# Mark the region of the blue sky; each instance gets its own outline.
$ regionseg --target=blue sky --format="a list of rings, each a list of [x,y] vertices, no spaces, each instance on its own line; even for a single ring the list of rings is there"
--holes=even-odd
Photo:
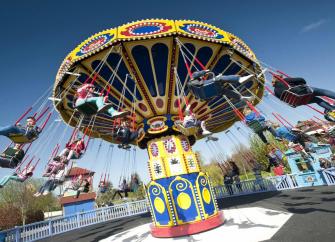
[[[311,85],[329,89],[335,90],[335,80],[333,70],[335,66],[335,2],[330,0],[326,1],[244,1],[240,0],[228,1],[133,1],[126,0],[120,1],[51,1],[41,0],[21,1],[14,0],[1,2],[0,15],[0,27],[1,31],[0,44],[0,64],[1,76],[0,80],[2,92],[0,96],[0,127],[14,122],[21,113],[30,105],[53,83],[55,75],[63,58],[78,44],[91,35],[104,29],[114,27],[130,21],[148,18],[191,19],[207,22],[233,33],[243,39],[253,50],[259,59],[292,75],[305,77]],[[259,106],[266,112],[272,108],[288,116],[289,120],[293,122],[304,117],[309,118],[316,114],[305,108],[290,110],[283,105],[266,99],[266,105]],[[95,160],[97,145],[97,140],[91,150],[79,165],[95,169],[100,177],[108,144],[105,144],[100,155],[98,166]],[[138,171],[147,181],[146,162],[147,156],[145,151],[140,151],[138,155]],[[113,158],[113,167],[112,181],[117,184],[122,168],[122,162]],[[228,154],[232,147],[224,134],[219,134],[221,146],[226,145]],[[41,157],[46,157],[52,147],[44,147]],[[0,136],[0,144],[3,148],[9,142],[4,138]],[[205,142],[201,141],[196,144],[194,149],[198,151]],[[0,169],[0,176],[10,173],[8,169]],[[39,175],[46,161],[44,159],[36,173]],[[203,150],[204,157],[212,157],[208,150]]]

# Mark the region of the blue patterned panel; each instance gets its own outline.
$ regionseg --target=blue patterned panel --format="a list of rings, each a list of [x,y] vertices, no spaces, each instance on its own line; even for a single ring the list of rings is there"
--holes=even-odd
[[[152,182],[149,185],[148,191],[149,199],[152,209],[154,213],[155,219],[160,225],[169,225],[169,222],[173,219],[170,217],[169,210],[169,204],[165,196],[166,196],[166,192],[165,188]]]
[[[224,75],[234,75],[238,73],[241,69],[242,68],[235,63],[232,63],[229,67],[224,73]]]
[[[179,51],[178,63],[177,72],[178,70],[178,75],[183,86],[185,82],[188,74],[188,73],[181,51]],[[183,50],[184,54],[190,58],[192,60],[193,58],[190,54],[186,53],[188,49],[188,51],[192,54],[193,57],[195,54],[195,46],[192,44],[186,43],[188,44],[184,44]],[[187,88],[185,88],[185,94],[187,95],[189,91],[189,89]],[[191,66],[191,63],[187,60],[186,60],[189,66]],[[194,66],[191,70],[192,72],[195,71]],[[175,89],[175,95],[177,95],[177,89]],[[189,76],[188,79],[189,81]]]
[[[154,81],[153,72],[151,65],[151,63],[148,49],[145,46],[141,45],[136,45],[132,50],[132,54],[135,61],[138,67],[150,93],[152,97],[157,97],[157,93]]]
[[[165,95],[166,82],[168,65],[168,58],[169,50],[168,48],[165,44],[159,43],[156,44],[151,47],[151,52],[154,64],[155,71],[157,80],[157,84],[160,97]]]
[[[213,69],[213,72],[216,74],[218,74],[222,72],[227,68],[230,63],[231,62],[230,57],[229,55],[224,55],[220,57],[220,58],[215,65]]]
[[[101,67],[99,74],[101,76],[107,81],[110,79],[113,73],[111,69],[105,64]],[[113,81],[113,87],[121,94],[124,87],[124,85],[116,76]],[[92,69],[99,68],[101,61],[97,60],[96,60],[92,62]],[[130,92],[126,89],[125,92],[125,98],[131,101],[132,100],[132,96]],[[133,82],[129,79],[128,80],[129,82]],[[102,90],[102,89],[104,86],[99,89]],[[110,84],[112,81],[113,80],[110,80]],[[107,87],[104,89],[107,90]]]
[[[206,66],[211,57],[212,57],[213,51],[210,47],[203,47],[199,49],[197,53],[196,57],[203,66]],[[200,71],[201,69],[201,68],[199,64],[195,62],[193,63],[196,64],[198,67]]]
[[[197,179],[197,184],[199,187],[199,189],[198,194],[202,201],[204,208],[205,213],[210,216],[215,214],[216,212],[216,210],[214,198],[212,193],[211,188],[209,184],[208,177],[200,174],[199,175]]]
[[[116,68],[120,60],[120,55],[115,53],[113,53],[109,55],[107,59],[107,63],[114,69],[112,70],[116,70]],[[117,73],[117,75],[122,79],[120,80],[124,80],[126,79],[126,75],[129,74],[128,70],[122,58],[122,62],[121,60]],[[132,81],[128,80],[126,84],[127,88],[133,93],[135,83]],[[142,97],[137,90],[136,94],[136,98],[139,100],[142,100]],[[133,101],[132,97],[129,101]]]
[[[197,209],[196,199],[194,194],[192,185],[194,182],[192,179],[190,182],[189,177],[182,178],[178,177],[173,181],[171,183],[169,189],[171,196],[176,208],[176,217],[177,217],[179,221],[186,222],[191,222],[197,220],[200,216]]]

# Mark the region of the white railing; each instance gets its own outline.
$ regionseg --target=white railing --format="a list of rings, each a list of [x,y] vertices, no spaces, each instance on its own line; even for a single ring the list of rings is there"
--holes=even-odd
[[[35,223],[23,226],[16,227],[10,230],[0,231],[0,241],[17,242],[21,241],[25,242],[37,240],[83,227],[112,220],[131,216],[145,213],[148,211],[146,199],[141,201],[131,202],[80,213],[64,217]],[[242,181],[241,183],[214,187],[214,190],[217,198],[231,197],[263,192],[282,190],[294,189],[299,187],[295,177],[299,174],[290,174],[286,175],[259,179]],[[320,170],[327,185],[335,185],[335,168]]]
[[[219,198],[244,195],[255,193],[270,191],[276,190],[272,182],[266,179],[256,179],[254,180],[249,180],[243,181],[239,184],[233,183],[235,184],[220,186],[214,187],[214,190],[216,194],[216,197]]]
[[[233,183],[235,184],[214,187],[214,189],[217,198],[245,195],[255,193],[271,191],[283,190],[294,189],[299,187],[295,177],[298,174],[290,174],[286,175],[273,177],[268,177],[260,179],[249,180],[243,181],[239,184]]]
[[[335,167],[330,168],[321,170],[323,177],[324,178],[326,183],[328,184],[326,185],[335,185]]]
[[[23,226],[19,226],[14,228],[10,230],[0,231],[0,241],[13,242],[11,241],[20,242],[34,241],[69,231],[79,228],[99,223],[121,218],[142,214],[148,212],[146,199],[139,201],[131,202],[103,208],[99,208],[95,210],[79,213],[73,215],[62,217],[63,218],[52,219]]]

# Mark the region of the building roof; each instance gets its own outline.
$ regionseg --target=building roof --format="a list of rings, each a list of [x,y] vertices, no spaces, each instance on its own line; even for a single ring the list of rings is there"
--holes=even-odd
[[[92,175],[96,172],[88,170],[83,168],[77,167],[72,167],[69,172],[67,176],[66,177],[76,176],[81,175],[87,175],[92,174]]]
[[[88,200],[95,200],[96,196],[96,194],[95,192],[92,192],[88,193],[81,193],[77,199],[76,196],[72,196],[62,197],[59,199],[60,204],[62,205],[72,203]]]

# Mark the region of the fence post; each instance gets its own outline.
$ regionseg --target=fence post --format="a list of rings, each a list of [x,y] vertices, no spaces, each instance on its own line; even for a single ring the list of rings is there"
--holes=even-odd
[[[15,226],[15,240],[16,242],[20,242],[20,236],[21,238],[20,233],[20,227],[19,226]]]
[[[48,222],[49,228],[49,236],[51,236],[53,232],[52,227],[52,222],[49,218],[49,222],[48,220],[49,224]]]
[[[77,213],[76,217],[77,223],[77,227],[80,228],[80,213]]]
[[[131,213],[129,202],[127,203],[126,204],[126,208],[128,212],[128,214],[130,217]]]

